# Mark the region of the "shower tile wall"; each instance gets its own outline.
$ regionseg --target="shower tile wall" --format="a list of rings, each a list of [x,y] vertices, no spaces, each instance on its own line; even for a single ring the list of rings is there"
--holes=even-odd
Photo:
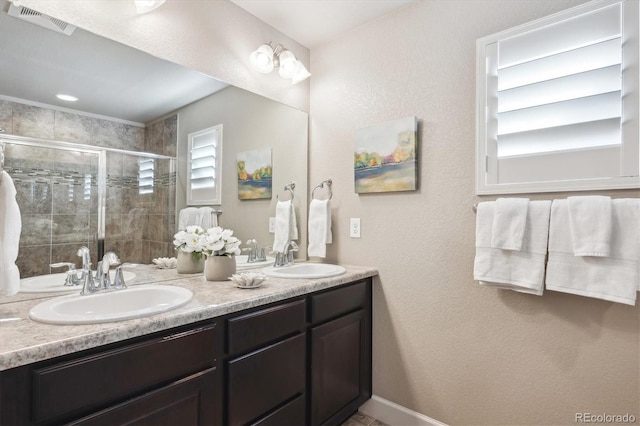
[[[52,272],[48,265],[53,262],[73,262],[80,266],[76,251],[82,245],[88,245],[92,252],[93,264],[97,264],[95,236],[97,229],[97,156],[77,153],[27,147],[7,144],[9,149],[21,149],[21,152],[7,152],[7,170],[17,169],[24,173],[24,179],[17,178],[16,183],[23,222],[18,264],[23,278]],[[169,173],[169,160],[156,160],[155,169],[154,193],[140,194],[138,183],[138,162],[136,157],[121,154],[107,153],[106,250],[114,250],[124,262],[150,263],[152,258],[172,255],[170,230],[175,227],[175,176]],[[0,100],[0,126],[9,134],[80,143],[88,145],[149,152],[174,156],[176,151],[177,115],[152,123],[145,129],[127,124],[7,101]],[[86,174],[91,175],[91,200],[84,200]]]

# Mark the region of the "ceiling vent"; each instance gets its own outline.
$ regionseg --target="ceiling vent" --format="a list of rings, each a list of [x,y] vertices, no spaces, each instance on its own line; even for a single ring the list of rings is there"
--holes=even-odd
[[[67,35],[71,35],[76,28],[75,26],[56,18],[47,15],[23,6],[16,6],[12,2],[8,11],[8,15],[42,27],[55,32]]]

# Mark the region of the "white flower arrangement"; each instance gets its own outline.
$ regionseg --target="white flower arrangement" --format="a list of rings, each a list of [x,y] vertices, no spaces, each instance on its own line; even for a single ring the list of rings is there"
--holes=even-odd
[[[208,228],[203,238],[204,253],[208,256],[226,256],[230,257],[234,255],[238,255],[242,252],[239,247],[241,245],[241,241],[237,238],[233,236],[233,231],[229,229],[224,229],[220,227]]]
[[[219,227],[210,228],[205,231],[200,226],[188,226],[184,231],[180,231],[174,235],[174,242],[175,249],[188,253],[191,253],[194,258],[200,259],[203,253],[209,256],[229,256],[241,254],[240,247],[241,242],[238,238],[234,237],[232,230]]]
[[[180,231],[174,235],[174,239],[173,243],[176,250],[191,254],[197,260],[201,259],[204,248],[203,245],[203,236],[207,233],[199,226],[187,226],[184,231]]]

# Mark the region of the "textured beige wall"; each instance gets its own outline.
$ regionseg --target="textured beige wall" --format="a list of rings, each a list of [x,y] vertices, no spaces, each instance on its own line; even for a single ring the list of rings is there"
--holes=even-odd
[[[309,111],[309,80],[291,86],[290,80],[281,79],[276,71],[266,75],[258,73],[250,68],[249,54],[261,44],[271,40],[284,45],[306,64],[309,64],[309,50],[228,0],[168,0],[159,8],[148,14],[136,15],[133,0],[11,0],[16,3],[55,17],[97,34],[204,73],[227,83],[243,88],[305,111]]]
[[[328,177],[333,178],[334,243],[329,250],[329,261],[378,266],[380,273],[374,292],[374,394],[449,424],[514,425],[573,425],[575,412],[619,414],[632,413],[640,420],[639,369],[639,308],[550,291],[540,297],[480,287],[472,278],[475,220],[471,205],[485,199],[474,196],[475,84],[475,39],[578,4],[582,0],[428,0],[415,3],[355,30],[326,45],[312,49],[310,156],[310,187]],[[421,189],[415,192],[378,195],[354,195],[352,155],[355,129],[412,114],[419,118]],[[351,239],[348,235],[348,217],[361,217],[362,239]],[[607,192],[616,197],[638,197],[638,191]],[[564,197],[568,194],[541,194],[538,198]]]

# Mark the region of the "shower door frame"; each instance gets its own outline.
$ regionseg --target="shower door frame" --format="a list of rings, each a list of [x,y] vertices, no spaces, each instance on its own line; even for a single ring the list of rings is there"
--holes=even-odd
[[[98,155],[98,172],[97,176],[98,196],[98,209],[97,216],[98,220],[96,242],[99,248],[104,242],[105,238],[105,225],[106,211],[107,153],[121,154],[154,159],[164,159],[169,160],[169,174],[175,174],[176,170],[176,157],[169,156],[145,152],[140,152],[115,148],[103,147],[98,147],[90,145],[71,142],[12,135],[5,133],[0,133],[0,143],[10,143],[25,146],[85,153]]]

